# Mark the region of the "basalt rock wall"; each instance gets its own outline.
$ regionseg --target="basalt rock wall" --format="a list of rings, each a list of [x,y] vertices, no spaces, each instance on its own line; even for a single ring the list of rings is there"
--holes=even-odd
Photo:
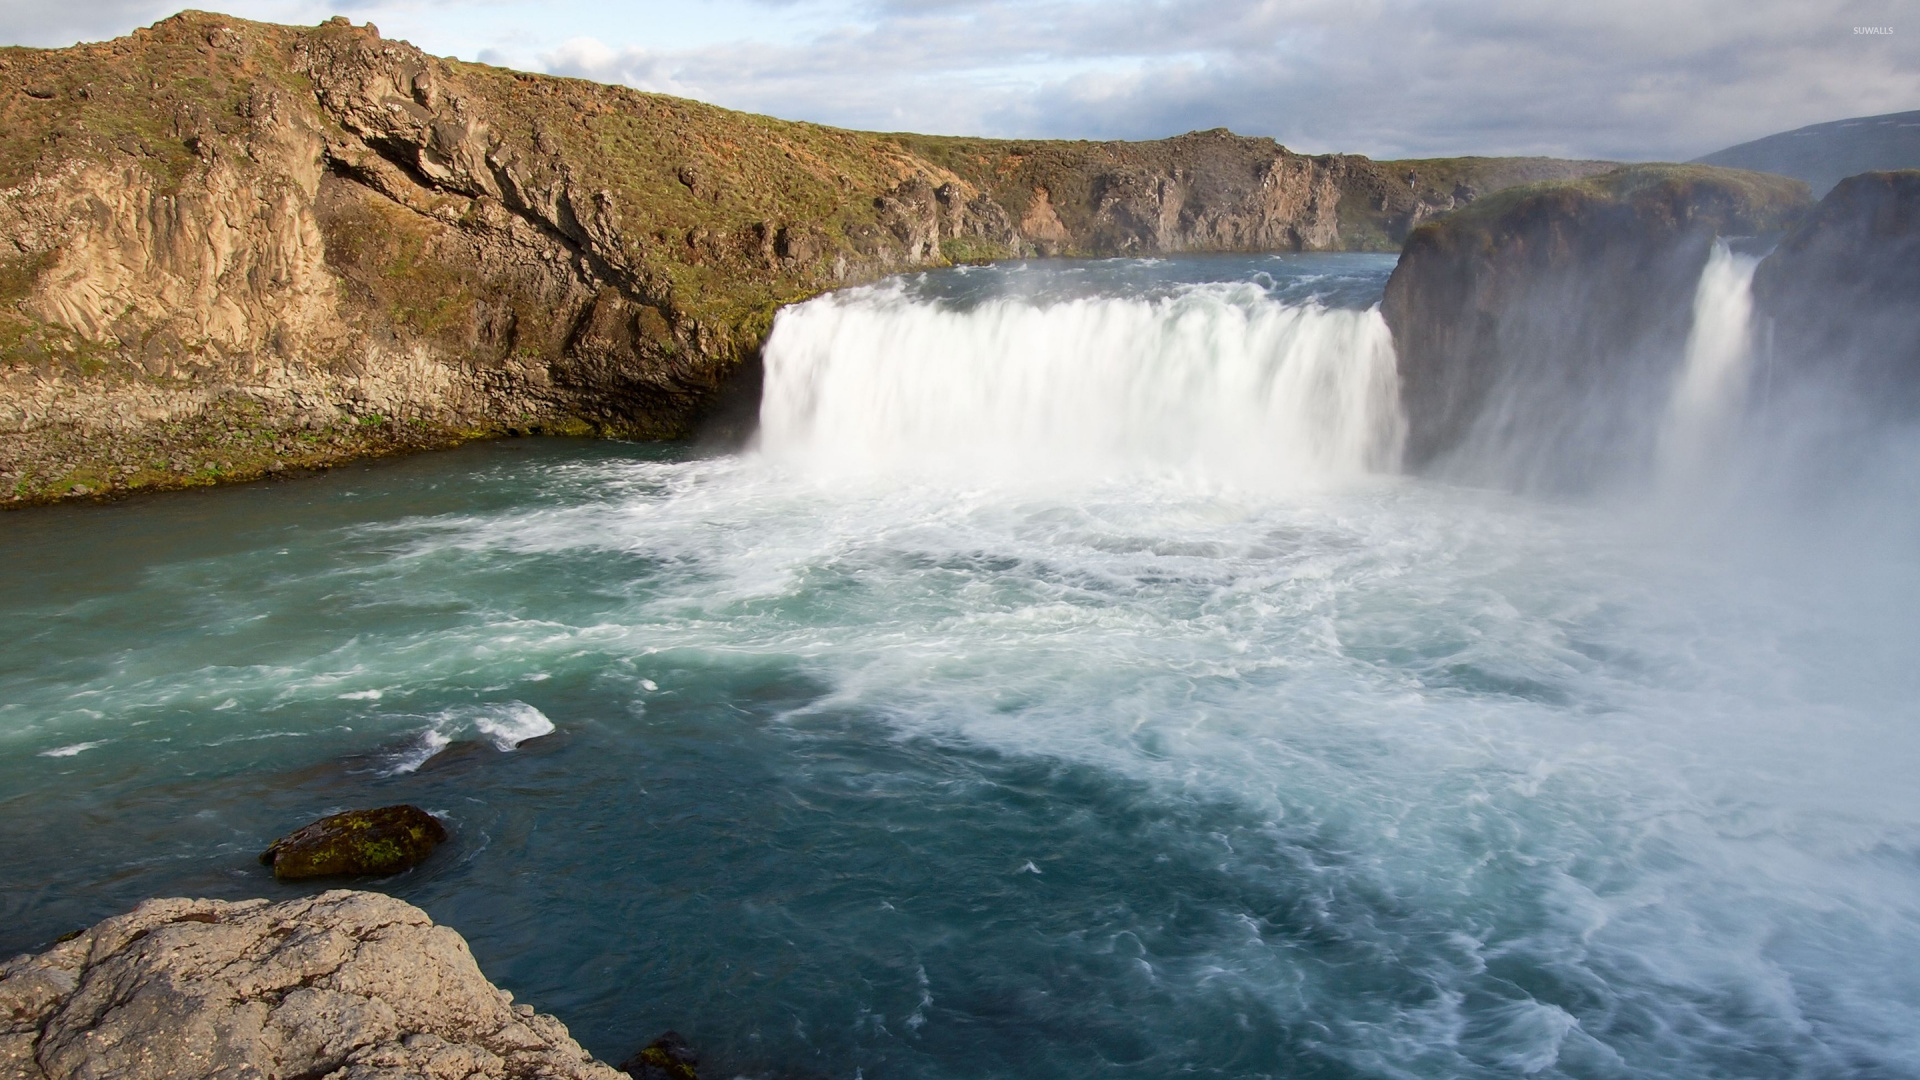
[[[1753,286],[1767,376],[1776,382],[1776,391],[1846,396],[1840,406],[1851,416],[1907,421],[1920,416],[1920,171],[1871,172],[1841,180],[1756,269]]]
[[[1804,212],[1810,199],[1804,182],[1700,166],[1630,166],[1586,179],[1513,188],[1413,231],[1387,287],[1383,310],[1395,338],[1408,426],[1407,466],[1473,483],[1549,491],[1588,490],[1641,470],[1653,448],[1654,427],[1682,360],[1700,275],[1716,238],[1778,233]]]

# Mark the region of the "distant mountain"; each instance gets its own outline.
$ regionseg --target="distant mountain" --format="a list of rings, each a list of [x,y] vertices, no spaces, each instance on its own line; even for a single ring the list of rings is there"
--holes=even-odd
[[[1869,171],[1920,168],[1920,110],[1817,124],[1739,144],[1696,159],[1697,163],[1767,172],[1805,180],[1812,186],[1815,198],[1822,196],[1843,178]]]

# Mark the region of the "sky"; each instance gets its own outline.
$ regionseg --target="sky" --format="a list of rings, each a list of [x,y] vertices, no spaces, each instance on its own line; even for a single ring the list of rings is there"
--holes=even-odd
[[[1146,139],[1217,127],[1272,137],[1302,152],[1346,151],[1387,157],[1525,153],[1627,160],[1685,160],[1749,139],[1829,119],[1920,109],[1920,0],[1478,0],[494,0],[202,0],[231,15],[309,25],[339,13],[440,55],[636,86],[756,112],[853,128],[1014,137]],[[0,42],[46,47],[110,38],[174,13],[179,0],[0,0]]]

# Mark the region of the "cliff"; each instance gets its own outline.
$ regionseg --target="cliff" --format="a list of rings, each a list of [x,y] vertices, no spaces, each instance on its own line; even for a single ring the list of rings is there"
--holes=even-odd
[[[288,902],[157,899],[86,930],[38,955],[22,956],[0,967],[0,1076],[10,1080],[159,1080],[180,1077],[302,1077],[361,1080],[389,1077],[463,1077],[472,1080],[625,1080],[625,1075],[589,1057],[556,1019],[514,1002],[482,976],[462,938],[409,904],[380,894],[341,890]]]
[[[1848,414],[1910,419],[1920,414],[1920,171],[1866,173],[1843,180],[1785,236],[1756,270],[1753,284],[1756,312],[1768,321],[1769,364],[1779,389],[1849,394]]]
[[[1399,251],[1415,227],[1468,205],[1481,196],[1523,185],[1580,179],[1619,169],[1619,162],[1531,157],[1513,158],[1463,157],[1369,162],[1367,167],[1348,171],[1343,179],[1340,208],[1341,246],[1344,250]]]
[[[1269,139],[1242,137],[1217,129],[1146,143],[988,140],[899,134],[888,136],[917,157],[953,172],[999,206],[1019,208],[1019,236],[1034,253],[1049,255],[1154,255],[1187,252],[1326,250],[1396,251],[1412,227],[1494,191],[1525,183],[1582,177],[1617,168],[1617,163],[1539,158],[1453,158],[1377,162],[1359,155],[1300,156]],[[964,243],[951,251],[958,258],[971,253]]]
[[[1413,231],[1386,289],[1383,311],[1395,339],[1409,431],[1406,464],[1469,482],[1545,490],[1584,489],[1641,466],[1652,445],[1651,419],[1657,418],[1683,354],[1696,288],[1714,239],[1777,232],[1797,218],[1810,202],[1806,184],[1785,178],[1698,166],[1632,166],[1583,180],[1514,187]]]
[[[296,29],[188,12],[117,41],[53,51],[0,48],[0,505],[220,481],[484,435],[530,430],[684,438],[731,396],[752,405],[759,346],[780,304],[905,269],[998,257],[1383,247],[1420,220],[1513,180],[1597,168],[1597,164],[1462,159],[1408,169],[1351,156],[1304,157],[1269,141],[1210,131],[1152,143],[1021,142],[865,134],[741,114],[670,97],[435,58],[342,20]]]

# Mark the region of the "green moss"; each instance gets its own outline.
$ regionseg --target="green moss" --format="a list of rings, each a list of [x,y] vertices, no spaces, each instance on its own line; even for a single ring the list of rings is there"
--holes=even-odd
[[[1658,202],[1698,210],[1725,210],[1735,213],[1755,231],[1770,231],[1788,226],[1811,204],[1810,191],[1805,182],[1779,176],[1702,165],[1657,163],[1626,166],[1584,178],[1533,183],[1506,189],[1478,200],[1449,218],[1454,229],[1486,229],[1516,211],[1551,200],[1649,206]]]
[[[1336,213],[1342,248],[1347,251],[1370,252],[1396,251],[1399,245],[1388,232],[1382,215],[1355,199],[1343,199],[1337,206]]]
[[[644,1065],[660,1071],[673,1080],[697,1080],[697,1074],[694,1067],[675,1058],[666,1048],[656,1045],[646,1047],[635,1056]]]
[[[280,432],[265,426],[260,405],[240,398],[219,402],[197,416],[168,421],[133,431],[84,432],[59,428],[40,431],[45,461],[86,459],[84,470],[58,471],[27,465],[9,488],[0,488],[0,506],[21,506],[73,498],[72,483],[85,482],[88,498],[111,497],[135,491],[200,487],[218,483],[259,479],[291,470],[322,468],[347,460],[451,445],[502,434],[502,428],[444,424],[429,417],[414,418],[407,423],[363,424],[349,420],[318,431]]]
[[[601,434],[600,429],[590,422],[581,418],[569,416],[549,421],[543,424],[535,425],[544,433],[558,436],[587,437]]]
[[[52,252],[47,252],[4,259],[0,259],[0,304],[15,304],[29,296],[40,277],[53,263]]]
[[[982,264],[1012,257],[1018,254],[1005,245],[972,237],[957,237],[941,241],[941,255],[952,264]]]
[[[3,54],[29,94],[9,96],[0,106],[0,186],[13,186],[28,178],[44,160],[80,157],[98,161],[129,160],[153,176],[162,193],[175,193],[199,166],[203,156],[192,142],[228,139],[244,130],[248,98],[257,81],[295,83],[276,53],[286,30],[191,12],[135,33],[133,49],[109,43],[62,50],[6,49]],[[235,30],[235,48],[208,49],[208,34],[216,24]]]
[[[386,242],[379,273],[388,286],[388,314],[392,321],[421,335],[437,339],[471,324],[475,299],[466,274],[430,252],[428,226],[414,214],[389,214],[382,237]]]

